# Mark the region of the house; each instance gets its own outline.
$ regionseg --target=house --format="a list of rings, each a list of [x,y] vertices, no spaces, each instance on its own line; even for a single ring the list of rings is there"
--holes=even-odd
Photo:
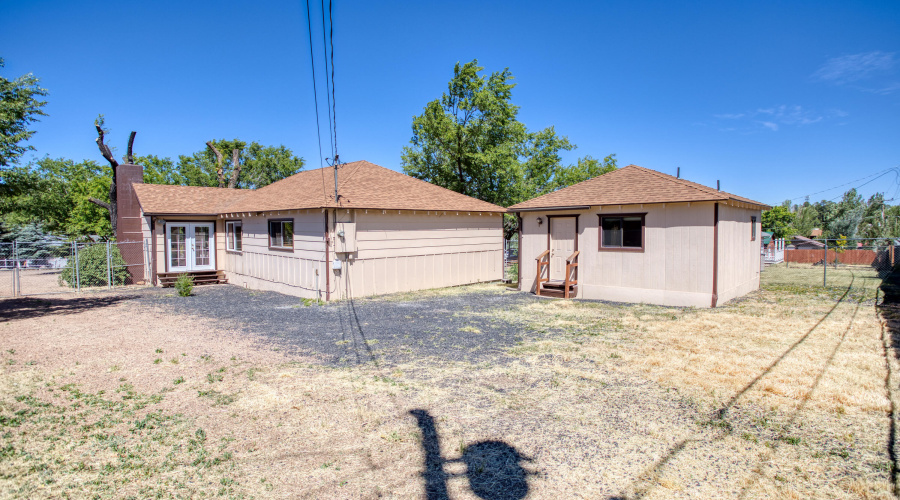
[[[152,284],[170,284],[180,273],[192,273],[197,281],[225,282],[256,289],[271,290],[302,297],[330,300],[498,280],[502,279],[503,215],[505,209],[364,161],[328,168],[305,171],[256,190],[142,184],[140,167],[126,165],[119,174],[124,190],[120,192],[119,240],[148,240]],[[339,187],[335,199],[335,179]]]
[[[826,246],[824,242],[805,237],[798,235],[792,237],[789,249],[818,250],[824,250]]]
[[[512,206],[507,210],[517,213],[520,221],[520,288],[542,295],[678,306],[712,307],[755,290],[759,287],[761,211],[770,207],[759,202],[634,165],[629,166]]]

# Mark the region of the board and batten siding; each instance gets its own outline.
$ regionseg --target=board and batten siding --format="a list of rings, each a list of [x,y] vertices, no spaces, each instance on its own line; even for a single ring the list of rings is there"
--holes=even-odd
[[[401,292],[405,292],[498,280],[502,279],[503,219],[501,214],[458,212],[443,212],[380,210],[337,210],[337,221],[347,234],[351,224],[355,226],[355,247],[345,249],[339,236],[335,241],[336,254],[342,263],[342,269],[334,274],[332,280],[332,298],[351,298]]]
[[[581,211],[522,212],[522,239],[520,251],[521,290],[535,291],[538,255],[547,249],[548,216],[557,217],[568,215],[578,215],[578,298],[678,306],[708,307],[712,306],[715,202],[694,202],[594,207]],[[759,288],[759,231],[760,211],[719,203],[718,256],[718,305]],[[599,215],[632,214],[645,212],[644,252],[600,250]],[[757,241],[751,241],[750,216],[757,216]]]
[[[320,295],[324,299],[326,287],[325,230],[325,214],[320,210],[294,210],[268,213],[261,215],[230,216],[218,220],[217,226],[224,256],[218,267],[224,270],[229,283],[250,288],[274,291],[307,298],[316,298]],[[293,249],[274,249],[269,247],[268,220],[287,219],[293,220]],[[225,222],[240,221],[242,225],[242,248],[240,252],[225,249]]]

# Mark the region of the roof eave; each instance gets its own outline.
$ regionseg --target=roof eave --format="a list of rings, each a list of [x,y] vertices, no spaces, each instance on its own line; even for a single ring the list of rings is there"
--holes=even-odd
[[[575,210],[579,210],[588,209],[592,207],[589,205],[575,205],[571,206],[563,206],[541,207],[529,207],[515,208],[511,207],[507,209],[507,212],[511,212],[515,213],[520,212],[543,211],[552,211]]]

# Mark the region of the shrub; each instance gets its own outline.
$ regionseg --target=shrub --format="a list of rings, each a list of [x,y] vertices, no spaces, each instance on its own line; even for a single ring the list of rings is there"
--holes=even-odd
[[[107,244],[93,244],[78,249],[78,257],[77,262],[78,278],[81,287],[108,286],[107,259]],[[111,244],[110,250],[112,265],[112,285],[125,285],[130,276],[124,259],[118,247]],[[64,268],[60,274],[60,285],[66,285],[74,288],[76,284],[75,256],[70,259],[71,264]]]
[[[186,297],[191,295],[194,285],[192,276],[186,273],[184,273],[179,275],[174,285],[179,295],[179,296]]]

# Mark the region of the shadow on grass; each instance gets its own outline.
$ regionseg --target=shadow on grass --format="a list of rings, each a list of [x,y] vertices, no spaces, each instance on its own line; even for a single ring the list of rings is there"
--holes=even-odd
[[[529,491],[527,477],[530,473],[522,467],[521,462],[532,460],[523,456],[513,447],[501,441],[491,440],[474,443],[466,446],[461,458],[450,460],[442,458],[438,434],[433,417],[425,410],[418,409],[409,411],[416,419],[422,434],[422,446],[425,453],[423,477],[425,482],[427,500],[443,500],[449,498],[447,488],[447,480],[457,475],[447,473],[444,469],[444,464],[462,462],[466,467],[466,475],[472,492],[479,498],[487,500],[519,500],[526,497]]]
[[[732,397],[720,408],[714,412],[707,424],[724,430],[723,434],[712,440],[719,441],[734,433],[734,429],[727,420],[728,412],[740,398],[755,386],[813,334],[826,319],[831,316],[840,304],[847,300],[853,286],[854,277],[832,308],[795,342],[780,355],[758,375]],[[843,344],[852,326],[863,300],[856,300],[856,307],[846,328],[832,351],[819,371],[813,383],[802,399],[800,404],[784,427],[792,425],[806,405],[832,363],[838,351]],[[695,438],[689,438],[679,442],[640,476],[638,481],[645,480],[659,476],[668,464],[686,449],[689,445],[703,440]],[[892,461],[892,482],[896,491],[896,459],[893,446],[895,433],[892,419],[888,448],[888,453]],[[634,494],[628,497],[620,496],[611,497],[607,500],[619,500],[625,498],[644,498],[653,488],[652,484],[641,488],[637,488]],[[739,497],[743,499],[749,490],[749,484],[743,487]],[[755,480],[761,472],[758,466],[754,471]]]
[[[129,296],[108,296],[106,297],[49,298],[49,299],[29,297],[0,300],[0,322],[34,318],[52,315],[77,313],[99,308],[108,307],[133,298]]]
[[[896,399],[896,393],[899,388],[894,386],[895,374],[894,369],[895,365],[892,359],[896,360],[900,359],[900,268],[897,268],[885,278],[880,288],[883,295],[883,300],[877,307],[882,319],[882,338],[886,370],[885,387],[890,403],[890,423],[887,450],[891,463],[891,479],[894,496],[900,496],[900,485],[898,485],[898,473],[900,469],[897,454],[897,435],[898,405]]]

